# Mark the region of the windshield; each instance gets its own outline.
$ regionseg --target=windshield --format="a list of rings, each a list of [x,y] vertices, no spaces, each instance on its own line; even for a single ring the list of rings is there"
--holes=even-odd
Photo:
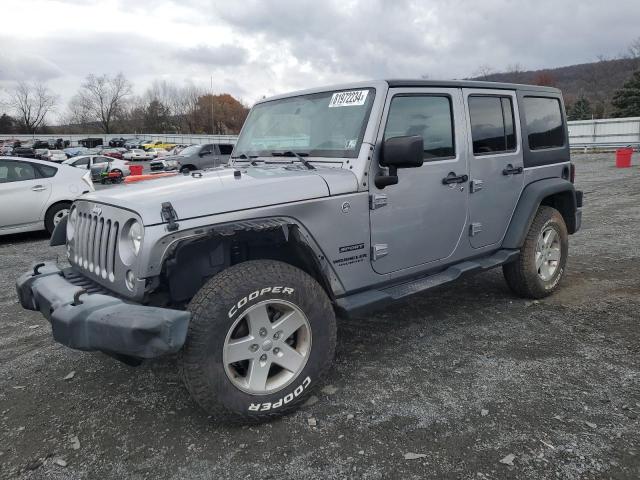
[[[179,155],[184,156],[188,156],[199,153],[200,149],[203,145],[193,145],[188,147],[187,147],[181,151]]]
[[[246,121],[234,150],[234,156],[271,156],[273,152],[284,152],[291,151],[317,156],[338,158],[342,157],[355,158],[358,154],[375,94],[373,88],[348,91],[326,92],[299,96],[266,102],[256,105],[251,111]]]

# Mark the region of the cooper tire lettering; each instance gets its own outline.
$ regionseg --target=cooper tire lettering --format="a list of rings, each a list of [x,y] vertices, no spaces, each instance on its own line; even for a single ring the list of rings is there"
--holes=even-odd
[[[231,318],[236,315],[237,312],[250,302],[268,293],[280,294],[293,295],[295,289],[291,287],[274,286],[272,287],[266,287],[255,291],[246,296],[241,299],[230,309],[228,313],[228,317]]]

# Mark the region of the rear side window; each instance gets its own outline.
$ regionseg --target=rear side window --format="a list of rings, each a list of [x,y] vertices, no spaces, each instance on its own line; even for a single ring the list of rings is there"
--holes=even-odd
[[[40,178],[49,178],[54,177],[57,172],[57,168],[53,167],[54,166],[42,165],[37,165],[36,169],[37,168],[39,175]]]
[[[422,136],[424,141],[424,160],[428,161],[455,156],[453,122],[451,101],[448,96],[412,96],[395,96],[391,103],[384,135],[385,140],[392,137],[418,135]]]
[[[220,153],[223,155],[229,155],[231,154],[233,149],[233,145],[227,144],[221,144],[219,145]]]
[[[564,146],[565,140],[564,128],[562,118],[560,102],[557,98],[537,97],[524,97],[524,107],[528,136],[529,148],[532,150],[537,150],[560,147]]]
[[[469,107],[474,155],[480,155],[513,151],[516,147],[516,137],[515,133],[513,107],[511,97],[487,96],[469,96],[468,103]]]

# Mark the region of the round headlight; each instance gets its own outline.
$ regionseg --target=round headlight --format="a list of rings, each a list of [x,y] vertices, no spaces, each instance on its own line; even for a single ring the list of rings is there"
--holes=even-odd
[[[131,244],[134,255],[136,255],[139,253],[143,238],[144,232],[141,224],[134,220],[129,229],[128,237]]]
[[[78,214],[77,207],[73,206],[70,213],[68,218],[66,232],[67,240],[72,240],[75,232],[75,227],[77,223]]]

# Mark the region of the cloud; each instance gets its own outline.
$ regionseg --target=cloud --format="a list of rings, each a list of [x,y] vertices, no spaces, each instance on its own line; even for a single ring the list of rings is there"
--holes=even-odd
[[[215,68],[240,65],[246,63],[249,53],[247,49],[242,47],[227,44],[223,44],[219,46],[213,46],[199,45],[195,47],[179,50],[175,54],[175,58],[182,62],[206,65]]]
[[[614,56],[625,51],[628,44],[639,35],[640,2],[636,0],[617,0],[614,8],[598,0],[539,0],[535,3],[511,0],[332,0],[248,0],[241,2],[214,0],[110,0],[3,0],[3,6],[15,18],[29,18],[29,30],[21,22],[4,22],[1,40],[0,81],[4,83],[29,78],[49,80],[63,98],[72,95],[88,73],[125,73],[140,94],[155,78],[182,83],[189,81],[208,88],[213,75],[213,89],[242,96],[249,103],[265,95],[352,80],[400,77],[461,78],[470,76],[485,64],[498,71],[518,62],[525,70],[594,61],[599,55]]]

